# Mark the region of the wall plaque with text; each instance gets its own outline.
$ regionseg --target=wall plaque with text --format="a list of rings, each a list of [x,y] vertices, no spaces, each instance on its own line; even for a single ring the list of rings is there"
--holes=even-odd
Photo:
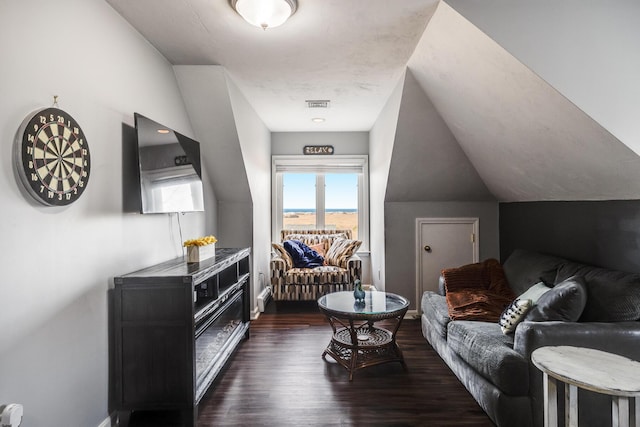
[[[303,147],[303,155],[334,155],[334,147],[330,145],[308,145]]]

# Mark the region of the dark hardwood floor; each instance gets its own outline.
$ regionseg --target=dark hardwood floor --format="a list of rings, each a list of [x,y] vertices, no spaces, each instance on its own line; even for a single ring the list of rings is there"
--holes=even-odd
[[[272,301],[267,311],[251,324],[251,338],[242,343],[228,366],[201,401],[197,426],[436,426],[457,426],[490,427],[494,425],[470,395],[422,336],[419,320],[404,320],[398,334],[398,342],[403,352],[408,368],[406,372],[398,362],[371,367],[357,371],[352,382],[348,381],[348,372],[335,362],[322,360],[321,355],[330,339],[331,331],[329,324],[314,305],[290,303],[276,305]],[[129,424],[133,427],[174,427],[180,424],[176,413],[134,413]]]

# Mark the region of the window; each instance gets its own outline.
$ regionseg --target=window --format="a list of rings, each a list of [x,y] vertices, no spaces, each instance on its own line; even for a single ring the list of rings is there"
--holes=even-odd
[[[368,169],[366,156],[315,156],[311,158],[295,156],[273,156],[273,231],[274,240],[278,240],[281,229],[351,229],[353,238],[364,241],[362,247],[365,251],[368,247]]]

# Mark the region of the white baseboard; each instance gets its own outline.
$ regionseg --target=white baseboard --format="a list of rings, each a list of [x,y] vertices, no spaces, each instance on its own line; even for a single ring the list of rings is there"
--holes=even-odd
[[[405,314],[404,318],[407,319],[416,319],[421,317],[417,310],[415,309],[411,310],[408,310]]]
[[[257,298],[257,302],[258,308],[260,312],[264,312],[266,307],[266,306],[271,298],[271,291],[270,287],[265,287],[260,293]]]
[[[112,427],[112,416],[109,416],[103,420],[97,427]]]

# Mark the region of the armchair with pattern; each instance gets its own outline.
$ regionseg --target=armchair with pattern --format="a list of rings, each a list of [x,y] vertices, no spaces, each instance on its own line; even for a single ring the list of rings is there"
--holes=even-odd
[[[356,279],[361,279],[362,271],[361,259],[355,254],[362,241],[351,239],[352,235],[351,230],[322,229],[301,230],[283,229],[280,234],[280,243],[272,243],[273,255],[270,261],[270,281],[273,298],[277,301],[288,300],[316,300],[324,294],[344,290],[353,290],[353,284]],[[291,258],[282,245],[285,240],[298,240],[324,255],[326,265],[312,268],[295,268]]]

